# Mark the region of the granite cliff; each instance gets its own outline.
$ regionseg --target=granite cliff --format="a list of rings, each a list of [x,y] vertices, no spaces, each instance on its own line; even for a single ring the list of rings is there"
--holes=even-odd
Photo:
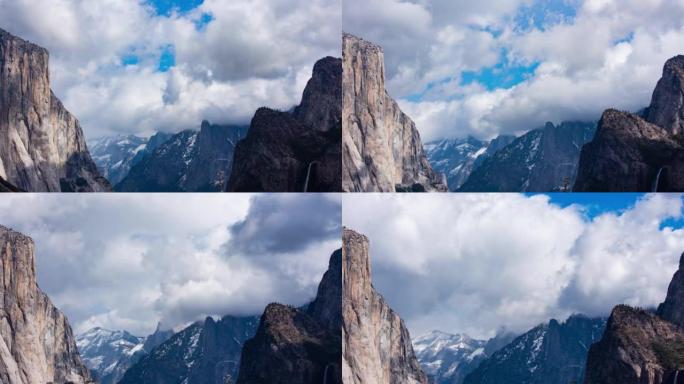
[[[71,328],[64,314],[54,306],[48,296],[39,289],[36,279],[33,239],[0,225],[0,291],[3,299],[0,303],[0,382],[7,384],[83,384],[92,382],[89,372],[80,358]]]
[[[385,88],[384,54],[380,47],[350,34],[343,34],[343,64],[342,137],[343,174],[342,178],[343,190],[347,192],[447,191],[445,177],[435,172],[430,165],[423,148],[419,133],[413,121],[401,111],[397,103],[390,97]]]
[[[364,383],[385,384],[428,384],[428,378],[422,370],[413,350],[410,335],[401,318],[389,306],[381,295],[376,292],[371,282],[371,269],[368,238],[351,230],[344,228],[343,233],[342,264],[342,286],[343,290],[342,311],[342,375],[344,384],[360,384]]]
[[[0,28],[0,178],[19,189],[34,192],[92,192],[109,191],[111,187],[106,179],[100,175],[89,154],[81,127],[77,119],[65,108],[60,100],[51,92],[48,67],[49,55],[47,50],[10,34]]]

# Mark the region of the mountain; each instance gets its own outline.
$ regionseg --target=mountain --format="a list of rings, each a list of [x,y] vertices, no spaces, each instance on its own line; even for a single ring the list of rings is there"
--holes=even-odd
[[[664,67],[663,74],[654,91],[650,106],[640,115],[609,109],[603,113],[595,139],[582,149],[578,177],[573,190],[580,192],[669,192],[684,191],[684,136],[682,130],[684,111],[684,56],[678,56],[667,61]]]
[[[616,306],[612,312],[602,339],[591,347],[586,366],[587,373],[585,384],[651,384],[672,383],[676,384],[684,382],[684,377],[679,377],[684,365],[684,301],[684,253],[680,259],[679,268],[672,278],[665,301],[659,307],[657,313],[622,305]]]
[[[327,57],[320,60],[314,65],[312,77],[305,88],[300,105],[291,112],[283,112],[265,108],[258,109],[253,117],[247,137],[238,144],[235,151],[234,168],[230,177],[227,190],[233,192],[339,192],[341,188],[341,119],[342,69],[341,60],[337,58]]]
[[[145,155],[152,152],[160,145],[172,136],[169,134],[160,132],[149,138],[145,138],[131,135],[99,138],[88,143],[92,157],[100,172],[103,175],[114,185],[115,185],[125,178],[132,167],[140,162]]]
[[[100,175],[89,154],[81,127],[77,119],[66,110],[62,103],[52,92],[50,88],[48,63],[49,55],[47,50],[10,34],[0,28],[0,114],[0,178],[19,189],[34,192],[94,192],[107,191],[111,189],[109,182]]]
[[[489,142],[479,140],[470,136],[464,139],[446,139],[430,142],[424,146],[427,158],[435,171],[445,174],[447,178],[447,183],[450,191],[455,191],[463,185],[474,169],[480,166],[485,159],[490,157],[516,139],[514,136],[502,135]]]
[[[571,189],[576,177],[580,153],[582,146],[593,138],[596,128],[594,123],[565,122],[557,126],[548,122],[544,128],[533,130],[518,138],[490,157],[484,159],[481,165],[474,169],[467,180],[458,191],[464,192],[547,192]]]
[[[596,318],[590,318],[574,315],[562,323],[552,319],[548,324],[542,324],[520,336],[485,360],[471,373],[466,376],[464,383],[469,384],[507,383],[514,384],[563,384],[578,383],[582,381],[589,347],[601,337],[606,323],[606,319]]]
[[[0,382],[4,384],[65,383],[79,384],[92,383],[89,372],[79,355],[70,325],[64,314],[54,306],[48,296],[39,289],[36,279],[35,268],[34,243],[31,238],[0,225],[0,263],[2,274],[0,281],[0,294],[3,298],[0,304]]]
[[[342,345],[340,337],[341,324],[342,278],[342,255],[339,249],[331,255],[329,266],[319,285],[316,297],[306,309],[300,309],[276,303],[268,305],[262,316],[255,337],[245,343],[237,384],[260,384],[264,383],[275,384],[342,384],[341,367]]]
[[[76,337],[76,344],[85,364],[92,373],[94,378],[101,384],[110,383],[116,383],[116,380],[109,380],[105,379],[117,366],[118,361],[124,356],[132,356],[142,349],[144,338],[134,336],[125,331],[111,331],[100,328],[94,328]]]
[[[372,285],[369,249],[370,245],[367,237],[346,228],[343,231],[342,268],[343,303],[342,308],[342,336],[343,342],[342,377],[345,384],[373,383],[378,384],[402,383],[409,384],[428,384],[428,378],[422,370],[413,350],[409,333],[402,319],[390,307]]]
[[[258,322],[258,317],[243,317],[225,316],[217,321],[208,316],[203,322],[197,322],[175,334],[152,350],[138,362],[126,371],[119,384],[160,384],[175,383],[198,384],[227,384],[234,383],[236,378],[242,349],[245,341],[254,335]]]
[[[390,97],[385,88],[384,54],[380,47],[357,37],[344,33],[343,38],[343,155],[343,190],[347,192],[441,191],[446,191],[447,187],[443,176],[434,171],[426,157],[418,131],[413,121],[401,111],[397,103]]]
[[[416,357],[420,363],[424,372],[430,377],[435,384],[460,384],[468,373],[472,372],[486,357],[485,352],[486,341],[473,339],[464,334],[454,335],[438,331],[434,331],[426,335],[413,339],[413,346]]]
[[[233,164],[233,156],[237,143],[246,136],[247,128],[240,126],[229,126],[215,125],[203,120],[199,131],[186,130],[172,136],[146,155],[135,165],[131,168],[127,176],[114,188],[118,191],[125,192],[215,192],[223,190],[230,174]]]
[[[144,356],[148,354],[157,346],[172,336],[172,331],[161,331],[158,325],[156,332],[146,338],[132,335],[126,331],[112,331],[99,328],[94,328],[76,337],[76,343],[85,364],[99,384],[117,384],[127,370]]]

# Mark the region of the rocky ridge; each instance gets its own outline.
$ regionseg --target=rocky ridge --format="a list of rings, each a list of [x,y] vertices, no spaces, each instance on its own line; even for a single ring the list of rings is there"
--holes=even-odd
[[[538,326],[518,337],[480,363],[478,367],[465,377],[464,384],[492,384],[504,382],[514,384],[556,384],[577,383],[582,381],[589,347],[601,337],[606,323],[605,318],[590,318],[579,315],[569,317],[564,323],[554,320]]]
[[[445,178],[433,170],[426,157],[418,131],[413,121],[401,111],[398,105],[389,95],[385,89],[385,79],[384,56],[382,49],[376,45],[352,35],[344,33],[343,38],[343,62],[342,139],[343,173],[342,178],[343,190],[347,192],[443,191],[447,190]]]
[[[638,308],[621,305],[614,308],[609,319],[602,339],[591,347],[588,357],[585,384],[644,384],[679,383],[684,382],[684,330],[682,320],[684,308],[684,254],[682,256],[678,270],[674,275],[669,287],[666,299],[659,307],[657,313]]]
[[[154,348],[150,345],[145,346],[151,351],[129,368],[118,383],[123,384],[157,384],[176,383],[199,384],[235,384],[244,342],[253,336],[259,319],[253,316],[245,317],[225,316],[218,320],[208,317],[203,321],[194,323],[169,338]],[[159,342],[158,338],[151,336],[145,342]]]
[[[0,261],[2,268],[0,279],[0,292],[3,298],[0,304],[0,382],[8,384],[42,384],[46,383],[63,384],[83,384],[92,382],[88,369],[84,365],[78,352],[72,330],[65,315],[53,305],[47,295],[40,290],[36,280],[34,250],[35,246],[31,238],[0,225]]]
[[[342,384],[340,363],[341,359],[340,319],[341,297],[341,252],[338,250],[331,255],[328,269],[320,282],[315,300],[305,310],[275,303],[268,305],[263,314],[254,338],[245,342],[237,384],[287,384],[291,383],[304,384]]]
[[[422,370],[414,352],[409,333],[402,320],[389,306],[381,295],[376,292],[371,282],[371,269],[368,238],[351,230],[344,228],[343,233],[342,264],[342,285],[343,289],[342,318],[342,377],[345,384],[375,383],[380,384],[428,384],[428,378]]]
[[[665,65],[662,76],[655,89],[650,105],[642,115],[610,109],[604,112],[594,140],[582,149],[578,177],[573,189],[578,192],[667,192],[684,191],[684,137],[682,133],[684,110],[684,56],[678,56],[669,60]]]
[[[96,192],[107,191],[111,189],[109,182],[100,175],[89,154],[81,127],[77,119],[67,111],[60,100],[51,92],[48,67],[49,55],[47,50],[12,35],[0,28],[0,178],[22,190],[34,192]]]
[[[341,192],[341,103],[342,70],[341,59],[327,57],[318,61],[314,66],[312,77],[307,84],[300,104],[291,112],[283,112],[264,107],[257,110],[251,122],[249,132],[246,138],[238,143],[235,150],[234,165],[227,187],[228,192]]]
[[[593,139],[596,129],[596,123],[565,122],[557,126],[549,122],[542,128],[533,130],[516,139],[491,156],[485,157],[458,190],[464,192],[540,192],[569,191],[575,183],[582,146]]]
[[[115,186],[116,191],[127,192],[218,192],[224,189],[233,166],[233,156],[237,143],[247,135],[247,128],[240,126],[225,126],[212,124],[207,121],[203,121],[199,130],[186,130],[173,135],[153,150],[148,153],[133,166],[123,180]]]

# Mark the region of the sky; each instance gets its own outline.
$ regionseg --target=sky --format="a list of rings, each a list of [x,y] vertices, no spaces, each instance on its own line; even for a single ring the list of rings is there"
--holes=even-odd
[[[573,314],[607,317],[614,306],[621,303],[648,308],[654,307],[664,300],[667,288],[684,249],[684,203],[682,195],[594,194],[562,194],[542,195],[502,194],[388,195],[343,195],[343,225],[369,237],[373,284],[405,321],[413,337],[437,330],[452,333],[465,333],[476,338],[490,338],[503,329],[520,333],[553,318],[563,321]]]
[[[260,315],[269,302],[279,302],[299,306],[313,299],[332,252],[340,247],[341,199],[333,195],[235,194],[214,195],[184,194],[67,195],[30,194],[3,197],[0,201],[0,224],[32,237],[34,241],[38,284],[57,307],[65,313],[75,331],[80,333],[97,326],[113,330],[126,330],[142,337],[153,332],[158,322],[165,328],[177,329],[207,316],[240,315]]]
[[[78,118],[88,139],[119,134],[149,135],[157,131],[175,132],[185,129],[198,129],[203,118],[221,124],[248,124],[257,107],[265,106],[286,110],[298,104],[315,62],[326,55],[340,56],[341,5],[338,0],[7,0],[0,0],[0,28],[49,49],[51,87],[69,110]]]
[[[580,121],[598,121],[603,111],[609,108],[637,111],[649,105],[652,93],[667,59],[684,52],[681,43],[684,39],[684,0],[344,0],[343,5],[343,29],[384,47],[388,91],[416,123],[424,141],[472,135],[481,139],[490,139],[500,134],[518,134],[543,126],[545,122]]]

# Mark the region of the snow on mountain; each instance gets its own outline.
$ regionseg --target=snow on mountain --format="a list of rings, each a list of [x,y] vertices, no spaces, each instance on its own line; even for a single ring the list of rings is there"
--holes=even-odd
[[[91,371],[100,384],[114,384],[120,380],[127,369],[148,353],[160,343],[172,335],[172,331],[162,331],[158,328],[154,334],[147,337],[141,337],[135,336],[126,331],[113,331],[97,327],[77,336],[76,341],[77,347],[86,367]]]
[[[490,142],[482,141],[471,137],[456,139],[444,139],[427,143],[424,147],[427,156],[430,163],[435,170],[446,175],[448,184],[450,190],[454,191],[461,187],[466,181],[475,168],[477,168],[483,161],[514,140],[514,136],[501,136]]]
[[[127,175],[131,168],[139,162],[148,152],[152,151],[159,145],[168,139],[171,135],[164,133],[158,133],[150,138],[139,137],[134,135],[121,135],[108,137],[104,137],[87,142],[92,157],[100,172],[114,185],[121,181]]]
[[[603,318],[590,318],[579,315],[574,315],[562,323],[555,320],[541,324],[515,339],[485,360],[465,378],[464,383],[469,384],[493,383],[530,384],[562,384],[583,382],[584,373],[589,346],[601,338],[607,320]]]
[[[458,384],[462,382],[466,375],[476,368],[486,357],[485,350],[487,341],[473,339],[464,334],[450,334],[438,331],[434,331],[426,335],[421,336],[413,340],[414,351],[425,373],[433,378],[434,382],[438,384],[445,383],[450,383]]]

